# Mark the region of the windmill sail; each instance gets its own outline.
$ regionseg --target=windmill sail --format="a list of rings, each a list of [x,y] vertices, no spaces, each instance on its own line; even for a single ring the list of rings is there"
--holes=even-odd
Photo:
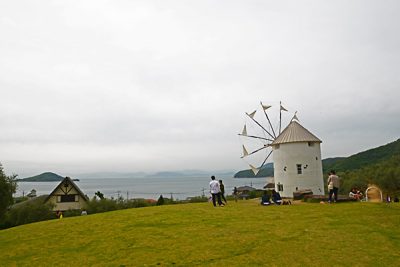
[[[256,110],[251,113],[250,114],[246,113],[249,117],[253,119],[255,115],[257,110]]]
[[[241,135],[246,136],[247,136],[247,129],[245,124],[244,127],[242,131]]]
[[[257,168],[250,164],[249,165],[255,176],[257,175],[260,169]]]
[[[263,105],[262,103],[262,107],[265,111],[266,110],[272,107],[271,105]]]
[[[260,103],[263,109],[265,115],[270,126],[270,130],[271,129],[273,134],[273,138],[276,138],[276,135],[274,129],[270,120],[266,111],[268,109],[272,107],[271,105],[264,105],[261,101]]]
[[[243,149],[243,156],[240,158],[243,158],[249,155],[248,151],[247,150],[244,145],[242,145]]]

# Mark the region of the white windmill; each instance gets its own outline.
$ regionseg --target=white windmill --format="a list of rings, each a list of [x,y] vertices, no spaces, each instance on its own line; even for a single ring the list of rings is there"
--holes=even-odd
[[[257,110],[251,113],[246,113],[249,122],[246,123],[240,135],[247,143],[242,145],[243,153],[242,158],[246,160],[255,175],[264,167],[271,155],[273,155],[274,172],[275,190],[279,191],[282,197],[293,197],[293,191],[311,189],[314,195],[324,195],[324,188],[320,144],[322,141],[301,125],[295,113],[286,127],[281,132],[282,126],[282,111],[287,111],[280,102],[279,107],[279,122],[274,126],[267,112],[273,111],[273,106],[261,104],[261,117],[256,118]],[[249,127],[253,127],[251,133]],[[254,162],[254,161],[262,162],[260,164]]]

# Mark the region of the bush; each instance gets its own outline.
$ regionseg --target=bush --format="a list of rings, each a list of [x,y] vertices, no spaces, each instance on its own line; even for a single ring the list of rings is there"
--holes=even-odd
[[[155,204],[156,203],[151,203],[148,201],[144,199],[132,199],[126,202],[121,203],[123,208],[137,208],[150,206],[154,206]]]
[[[16,180],[17,175],[7,176],[5,174],[2,166],[0,162],[0,220],[4,216],[9,206],[13,204],[13,200],[14,201],[12,196],[15,192],[17,187]]]
[[[29,197],[23,196],[25,197],[16,197],[14,198],[14,202],[15,204],[23,202],[29,199],[27,198]]]
[[[118,206],[117,201],[113,199],[107,199],[105,198],[98,200],[96,198],[92,198],[88,203],[87,210],[88,214],[100,213],[104,212],[111,211],[119,209]]]
[[[63,211],[63,216],[65,217],[69,217],[80,216],[82,211],[80,210],[68,210],[64,212]]]
[[[41,201],[32,201],[28,203],[23,203],[19,206],[11,209],[6,213],[4,220],[0,224],[0,228],[7,228],[29,223],[47,220],[53,219],[57,218],[52,210],[53,206],[50,204],[45,204]]]
[[[161,194],[160,197],[158,199],[156,204],[159,205],[164,205],[164,201],[165,202],[163,197]]]
[[[260,190],[253,190],[255,191],[250,191],[248,195],[249,195],[249,199],[252,199],[261,197],[263,195],[264,191]]]

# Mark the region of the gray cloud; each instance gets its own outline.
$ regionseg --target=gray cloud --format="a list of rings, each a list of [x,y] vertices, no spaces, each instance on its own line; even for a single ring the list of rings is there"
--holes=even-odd
[[[257,106],[260,100],[277,105],[281,99],[292,113],[297,110],[302,124],[323,140],[323,157],[344,156],[398,139],[400,128],[396,122],[400,113],[399,98],[399,19],[397,13],[399,5],[396,1],[388,1],[383,5],[375,1],[252,1],[244,3],[240,1],[122,1],[116,2],[96,1],[0,3],[0,92],[2,103],[0,107],[0,160],[9,172],[32,173],[52,169],[66,172],[123,170],[127,171],[189,169],[241,169],[247,166],[240,158],[240,141],[236,136],[244,121],[244,114]]]

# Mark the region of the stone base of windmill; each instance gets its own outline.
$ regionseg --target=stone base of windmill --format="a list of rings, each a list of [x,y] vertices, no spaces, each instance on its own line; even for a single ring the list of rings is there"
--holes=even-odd
[[[299,200],[303,199],[307,196],[313,196],[313,192],[309,189],[304,189],[306,190],[300,190],[293,192],[293,200]]]

